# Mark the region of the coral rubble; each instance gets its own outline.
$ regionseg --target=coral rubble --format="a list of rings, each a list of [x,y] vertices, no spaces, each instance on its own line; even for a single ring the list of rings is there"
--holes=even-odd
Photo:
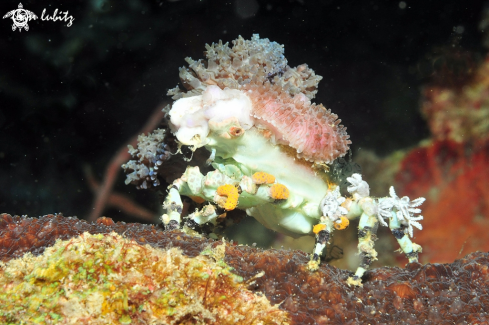
[[[225,263],[234,268],[233,272],[244,279],[245,284],[251,279],[256,281],[248,287],[252,292],[264,294],[272,304],[280,304],[280,309],[289,313],[292,324],[486,324],[489,320],[489,254],[479,252],[471,254],[450,264],[409,264],[405,269],[395,268],[379,268],[366,273],[362,287],[349,287],[344,283],[350,273],[325,264],[321,265],[317,273],[306,270],[307,256],[304,252],[281,250],[264,250],[251,247],[228,244],[225,249]],[[101,218],[94,224],[76,219],[50,215],[39,218],[13,217],[4,213],[0,218],[0,258],[6,262],[30,252],[29,257],[33,260],[47,248],[54,245],[56,239],[66,240],[87,232],[94,234],[109,234],[113,232],[123,235],[126,239],[160,248],[178,247],[188,257],[198,256],[209,247],[222,247],[222,243],[203,238],[190,236],[178,231],[165,232],[155,226],[135,224],[115,223],[110,218]],[[152,250],[147,246],[136,246],[145,251]],[[122,240],[119,236],[113,234],[108,236]],[[261,278],[256,276],[261,272],[265,272]],[[221,263],[220,269],[223,273],[225,268]],[[142,257],[132,255],[133,260]],[[147,281],[156,281],[150,277]]]

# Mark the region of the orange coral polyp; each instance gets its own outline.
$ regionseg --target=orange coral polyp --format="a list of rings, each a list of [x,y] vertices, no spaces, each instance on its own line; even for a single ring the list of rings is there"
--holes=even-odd
[[[257,184],[271,184],[275,182],[275,177],[272,175],[265,172],[257,172],[252,175],[252,177],[253,181]]]
[[[286,199],[288,198],[290,193],[288,189],[285,185],[276,183],[278,184],[273,184],[270,188],[270,195],[272,198],[277,200]]]
[[[238,190],[234,185],[228,184],[224,184],[226,185],[219,186],[217,190],[217,194],[220,196],[225,196],[226,200],[223,202],[218,202],[219,206],[229,211],[235,209],[238,203],[238,199],[239,195]]]

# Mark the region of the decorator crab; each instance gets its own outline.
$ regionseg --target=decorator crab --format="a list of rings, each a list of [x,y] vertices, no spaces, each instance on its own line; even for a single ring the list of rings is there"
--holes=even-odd
[[[390,228],[410,262],[417,261],[421,247],[411,241],[414,227],[421,229],[418,206],[423,202],[424,197],[411,201],[407,197],[399,198],[391,186],[389,198],[374,198],[369,196],[369,186],[357,172],[346,179],[351,184],[347,189],[351,196],[343,197],[340,193],[340,188],[330,176],[328,165],[347,153],[351,141],[336,115],[322,106],[312,103],[320,78],[305,64],[291,69],[283,55],[283,46],[253,34],[252,40],[236,39],[232,48],[220,42],[206,47],[206,60],[194,61],[187,57],[189,68],[180,68],[180,78],[187,92],[174,88],[169,93],[176,101],[167,110],[171,130],[179,143],[194,150],[204,146],[209,152],[208,162],[215,169],[203,175],[198,167],[188,166],[183,175],[171,184],[163,206],[166,212],[161,218],[167,229],[181,228],[183,207],[181,196],[187,196],[199,203],[208,202],[199,209],[185,217],[187,225],[218,224],[229,210],[241,209],[267,227],[292,237],[315,236],[316,243],[307,268],[317,270],[321,255],[334,230],[344,230],[352,219],[360,217],[358,233],[361,263],[354,275],[348,279],[348,284],[361,285],[361,278],[377,255],[373,245],[379,223]]]

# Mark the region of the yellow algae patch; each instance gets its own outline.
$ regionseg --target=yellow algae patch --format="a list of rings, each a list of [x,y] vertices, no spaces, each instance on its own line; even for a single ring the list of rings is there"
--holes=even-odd
[[[270,188],[270,196],[275,199],[286,199],[288,198],[290,193],[289,192],[288,188],[285,185],[281,184],[273,184]]]
[[[0,264],[0,324],[7,324],[176,324],[186,323],[199,324],[289,324],[288,314],[274,306],[263,296],[256,295],[247,289],[247,283],[240,277],[232,273],[232,269],[224,261],[225,247],[211,256],[201,255],[191,258],[186,256],[177,248],[163,250],[154,248],[148,245],[142,246],[115,233],[92,235],[85,233],[81,236],[65,241],[59,240],[38,257],[28,253],[21,258]]]
[[[226,200],[216,202],[220,205],[219,206],[229,211],[235,209],[238,203],[238,199],[239,195],[238,190],[235,186],[228,184],[224,184],[226,185],[219,186],[217,190],[217,194],[220,196],[225,196]]]
[[[252,175],[252,177],[253,181],[257,184],[270,184],[275,182],[275,178],[273,175],[263,172],[257,172]]]

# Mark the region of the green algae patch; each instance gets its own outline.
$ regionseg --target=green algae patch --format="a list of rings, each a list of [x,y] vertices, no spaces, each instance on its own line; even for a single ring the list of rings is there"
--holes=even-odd
[[[271,305],[265,297],[257,295],[247,289],[248,282],[232,273],[232,269],[224,261],[224,244],[215,249],[211,256],[204,254],[191,258],[184,256],[178,248],[163,250],[137,244],[114,233],[93,235],[85,234],[67,241],[58,240],[54,246],[49,248],[39,257],[28,253],[21,258],[0,264],[0,324],[71,324],[76,323],[109,324],[288,324],[288,314]]]

